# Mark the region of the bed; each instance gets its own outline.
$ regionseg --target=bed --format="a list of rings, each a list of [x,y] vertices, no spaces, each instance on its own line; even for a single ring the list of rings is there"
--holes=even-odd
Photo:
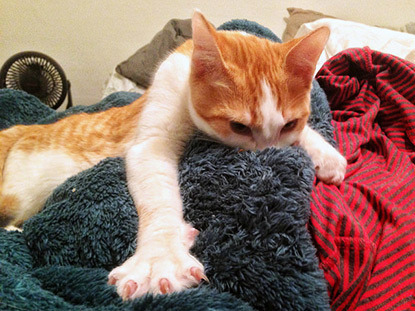
[[[408,310],[414,307],[415,275],[415,90],[415,66],[411,61],[411,51],[407,52],[408,60],[367,47],[362,46],[334,52],[332,48],[325,52],[326,61],[319,70],[313,85],[311,125],[340,149],[349,162],[345,181],[339,187],[327,185],[315,179],[311,161],[301,148],[294,147],[257,153],[243,152],[199,139],[191,140],[180,166],[182,193],[185,203],[185,215],[201,232],[192,250],[204,264],[211,283],[170,296],[147,296],[132,302],[122,302],[111,287],[106,284],[107,271],[123,261],[133,252],[137,217],[126,187],[122,159],[106,159],[91,169],[69,179],[50,196],[43,211],[25,224],[23,232],[0,231],[0,303],[12,309],[73,310],[356,310]],[[105,99],[93,107],[78,107],[59,113],[46,109],[27,94],[0,91],[0,127],[5,128],[17,123],[49,123],[73,113],[90,112],[130,103],[147,87],[151,76],[146,69],[144,80],[138,83],[122,75],[118,67],[113,73],[105,89]],[[250,27],[251,33],[279,41],[273,33],[257,24],[244,21],[233,21],[220,27]],[[187,22],[166,24],[168,35],[185,41]],[[331,22],[321,16],[299,30],[306,32],[317,24]],[[16,101],[23,103],[13,116],[4,117]],[[413,41],[415,36],[403,34]]]

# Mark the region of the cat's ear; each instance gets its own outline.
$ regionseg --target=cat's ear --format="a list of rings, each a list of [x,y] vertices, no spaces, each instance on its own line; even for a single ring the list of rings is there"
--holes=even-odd
[[[321,27],[301,38],[295,39],[296,43],[289,51],[285,60],[285,69],[289,76],[289,81],[303,84],[304,87],[311,86],[312,79],[314,78],[314,73],[317,62],[321,54],[330,35],[330,31],[328,27]]]
[[[200,11],[195,10],[192,20],[193,41],[192,68],[193,73],[200,77],[204,76],[206,74],[218,73],[223,71],[224,67],[222,57],[216,42],[215,36],[216,32],[215,28],[209,23]]]

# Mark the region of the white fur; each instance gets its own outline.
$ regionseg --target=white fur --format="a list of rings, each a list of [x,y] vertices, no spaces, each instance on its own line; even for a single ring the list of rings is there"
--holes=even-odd
[[[69,177],[84,169],[69,156],[64,151],[54,150],[35,151],[29,154],[25,152],[12,150],[9,155],[3,173],[4,183],[3,187],[4,191],[3,195],[7,196],[8,194],[16,196],[20,203],[19,214],[14,218],[14,223],[19,223],[39,212],[44,205],[46,200],[57,186],[62,183]]]
[[[261,84],[262,95],[260,105],[260,111],[262,119],[262,128],[258,130],[253,130],[253,135],[256,142],[256,149],[263,149],[267,147],[274,146],[278,145],[280,137],[280,132],[285,123],[284,119],[281,112],[278,108],[278,104],[276,96],[273,94],[271,89],[268,83],[264,79]]]
[[[159,206],[169,205],[176,196],[177,200],[173,202],[174,209],[181,213],[182,208],[177,184],[177,164],[185,143],[193,131],[193,125],[188,115],[187,104],[189,99],[188,90],[188,78],[190,67],[190,61],[188,57],[178,53],[174,53],[162,64],[156,74],[154,82],[148,94],[147,102],[140,117],[136,141],[135,145],[128,150],[126,158],[126,167],[130,191],[137,206],[157,211]],[[165,186],[162,192],[153,193],[154,189],[159,189],[161,184]]]
[[[264,79],[261,84],[262,94],[263,95],[262,100],[260,104],[260,109],[262,116],[263,121],[262,126],[262,132],[265,139],[272,142],[275,138],[275,136],[279,136],[279,132],[285,123],[281,111],[277,109],[278,105],[277,100],[272,91],[268,83]]]
[[[195,267],[203,272],[203,267],[194,257],[190,255],[187,235],[191,227],[183,221],[182,203],[178,181],[178,162],[185,144],[194,130],[194,125],[189,115],[189,84],[190,61],[189,57],[178,53],[173,53],[161,65],[155,76],[154,82],[149,91],[146,104],[142,112],[139,122],[136,144],[127,151],[126,166],[129,189],[138,210],[140,218],[139,236],[136,253],[121,266],[113,270],[110,275],[110,279],[115,279],[118,293],[123,297],[128,296],[127,284],[133,282],[137,285],[137,289],[130,298],[141,296],[147,292],[160,293],[160,280],[165,278],[169,280],[172,290],[176,291],[194,285],[198,282],[190,273],[190,268]]]

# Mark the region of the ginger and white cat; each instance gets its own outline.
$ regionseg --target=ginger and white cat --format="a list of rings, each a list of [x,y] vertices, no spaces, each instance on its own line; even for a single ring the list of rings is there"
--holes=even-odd
[[[205,278],[203,265],[188,252],[198,231],[183,220],[182,205],[178,183],[178,163],[186,143],[197,128],[214,138],[228,145],[253,150],[274,146],[281,147],[298,144],[309,153],[315,165],[318,178],[328,183],[339,184],[343,180],[347,163],[338,151],[307,125],[310,109],[310,90],[316,63],[329,36],[329,28],[320,28],[304,37],[282,44],[238,32],[216,31],[197,10],[192,19],[193,37],[168,56],[156,72],[152,85],[142,97],[128,106],[112,108],[103,112],[72,115],[52,124],[44,125],[15,126],[0,132],[0,225],[14,224],[18,225],[39,211],[52,191],[69,177],[94,165],[105,157],[125,156],[128,185],[140,218],[137,248],[134,255],[109,275],[109,283],[116,285],[118,293],[125,299],[131,299],[147,293],[169,293],[196,285]]]

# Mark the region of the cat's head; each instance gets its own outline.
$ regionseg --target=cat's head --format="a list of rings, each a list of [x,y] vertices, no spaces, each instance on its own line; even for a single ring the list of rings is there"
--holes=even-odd
[[[192,19],[193,35],[193,51],[191,60],[190,89],[191,94],[190,113],[194,123],[203,131],[228,145],[241,147],[247,149],[262,149],[272,146],[282,147],[294,144],[299,140],[299,136],[307,122],[310,112],[310,91],[316,64],[328,38],[330,30],[326,27],[320,28],[304,37],[281,44],[240,32],[216,31],[200,12],[196,11]]]

